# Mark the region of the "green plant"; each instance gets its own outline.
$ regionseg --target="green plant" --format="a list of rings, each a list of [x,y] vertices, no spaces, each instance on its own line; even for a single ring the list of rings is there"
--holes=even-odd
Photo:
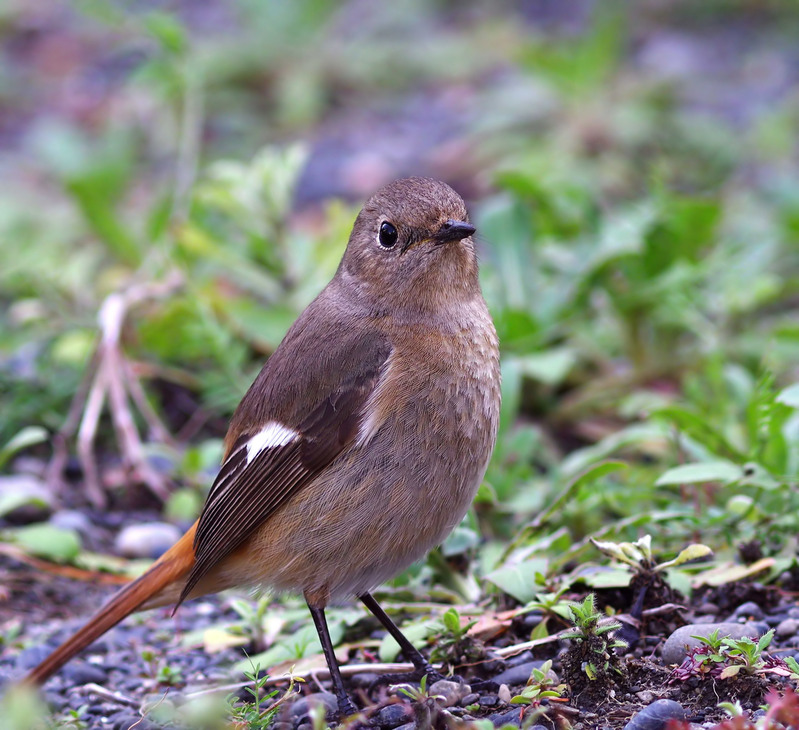
[[[756,641],[748,637],[736,639],[719,636],[719,630],[715,630],[707,636],[696,635],[692,637],[700,641],[700,645],[690,650],[680,666],[672,672],[672,681],[684,681],[693,676],[726,679],[737,677],[741,674],[749,676],[766,673],[772,670],[764,655],[764,651],[770,644],[775,632],[772,628]]]
[[[270,677],[265,674],[261,674],[259,665],[252,665],[250,669],[244,671],[244,675],[251,684],[244,688],[252,698],[252,702],[240,702],[235,694],[228,695],[227,700],[228,712],[235,730],[266,730],[273,722],[282,705],[295,693],[295,682],[305,681],[299,678],[290,675],[288,687],[282,696],[266,708],[262,706],[265,701],[277,697],[279,690],[265,691]]]
[[[431,653],[431,662],[444,662],[450,666],[454,666],[473,662],[484,656],[485,652],[484,646],[480,640],[469,636],[469,629],[476,624],[476,620],[468,621],[463,621],[457,609],[451,607],[445,611],[441,617],[441,630],[435,638],[434,647]]]
[[[552,660],[546,660],[540,668],[533,668],[525,687],[518,695],[512,697],[511,702],[515,704],[522,704],[538,706],[543,699],[560,699],[566,688],[565,684],[558,682],[551,672]]]
[[[573,645],[564,662],[564,666],[568,665],[570,677],[574,678],[576,668],[590,680],[607,679],[611,673],[622,674],[618,658],[613,650],[626,648],[627,643],[614,637],[614,632],[622,626],[619,622],[597,611],[595,594],[591,593],[581,602],[571,602],[570,607],[572,627],[561,632],[561,637],[572,641]]]

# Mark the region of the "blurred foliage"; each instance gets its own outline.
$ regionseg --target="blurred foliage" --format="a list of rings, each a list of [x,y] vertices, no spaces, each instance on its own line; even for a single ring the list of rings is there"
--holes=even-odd
[[[695,4],[643,2],[637,14],[616,3],[601,3],[579,35],[548,32],[522,18],[513,5],[413,1],[369,6],[322,1],[212,4],[208,15],[192,18],[85,0],[59,18],[78,47],[94,47],[112,89],[100,111],[40,114],[24,137],[24,159],[2,158],[19,173],[0,196],[0,385],[2,393],[0,452],[9,462],[30,427],[59,428],[94,347],[98,306],[113,291],[180,270],[185,284],[175,295],[134,309],[124,335],[125,352],[142,366],[153,404],[177,430],[191,418],[163,394],[185,388],[195,409],[226,417],[295,317],[334,273],[358,204],[333,201],[314,214],[294,215],[293,199],[308,153],[307,140],[327,116],[343,108],[393,108],[417,88],[450,88],[467,100],[463,146],[486,191],[471,208],[481,236],[483,286],[502,342],[503,404],[499,442],[473,511],[439,551],[395,579],[385,592],[400,605],[422,598],[443,604],[473,601],[483,593],[507,594],[524,603],[560,593],[587,574],[569,570],[599,556],[588,538],[630,541],[651,533],[664,561],[698,539],[714,548],[716,566],[733,559],[737,544],[757,538],[771,562],[767,579],[795,569],[799,520],[799,319],[799,142],[799,79],[786,75],[787,90],[766,102],[741,96],[727,116],[697,102],[696,96],[734,83],[660,69],[635,54],[647,24],[735,32],[744,20],[756,21],[780,51],[799,19],[787,5],[711,2],[694,18]],[[172,519],[191,519],[213,474],[221,432],[208,432],[176,449],[151,443],[184,485],[165,510]],[[17,97],[0,91],[0,108],[33,106],[44,84],[12,64],[3,73]],[[276,644],[269,661],[305,657],[317,649],[306,625]],[[9,37],[28,15],[21,4],[3,11],[2,33]],[[345,611],[334,625],[339,639],[356,618]]]

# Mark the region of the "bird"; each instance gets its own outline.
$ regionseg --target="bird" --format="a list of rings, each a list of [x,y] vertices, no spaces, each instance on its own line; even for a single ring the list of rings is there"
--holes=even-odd
[[[222,463],[196,523],[141,576],[120,589],[98,612],[24,678],[25,683],[40,685],[87,646],[134,611],[168,605],[238,586],[256,586],[303,595],[320,639],[341,718],[358,712],[346,691],[327,627],[324,609],[332,602],[358,597],[395,639],[418,673],[440,676],[382,609],[370,592],[440,544],[466,514],[486,471],[497,436],[501,398],[498,337],[480,288],[473,227],[462,199],[448,184],[429,178],[414,177],[393,181],[370,196],[357,216],[345,251],[333,279],[298,317],[239,403],[226,433]]]

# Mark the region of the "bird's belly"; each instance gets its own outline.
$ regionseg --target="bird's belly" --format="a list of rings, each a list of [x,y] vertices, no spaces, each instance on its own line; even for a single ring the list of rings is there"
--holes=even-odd
[[[339,463],[321,478],[305,487],[270,518],[249,542],[249,562],[254,571],[249,582],[263,583],[277,590],[296,591],[327,591],[334,598],[368,591],[393,576],[418,559],[443,540],[466,513],[482,478],[491,444],[485,444],[477,458],[450,463],[456,455],[418,451],[405,464],[394,461],[390,451],[386,456],[377,440],[362,453]]]

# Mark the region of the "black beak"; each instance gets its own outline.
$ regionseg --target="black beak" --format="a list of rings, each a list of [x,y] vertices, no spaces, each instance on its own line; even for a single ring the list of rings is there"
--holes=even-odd
[[[475,233],[476,229],[473,225],[465,221],[447,220],[441,227],[434,237],[437,242],[442,243],[461,240]]]

